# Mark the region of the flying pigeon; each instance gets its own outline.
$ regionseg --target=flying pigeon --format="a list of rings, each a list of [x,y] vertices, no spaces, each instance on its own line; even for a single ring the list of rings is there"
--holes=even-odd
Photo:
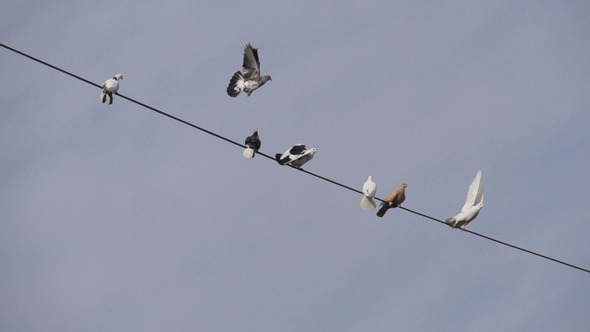
[[[118,74],[114,76],[115,77],[109,79],[104,82],[102,86],[103,90],[100,95],[100,100],[102,103],[111,104],[113,103],[113,93],[115,93],[116,94],[119,88],[119,80],[123,80],[123,76],[122,74]]]
[[[371,176],[369,176],[365,183],[364,183],[362,191],[364,196],[362,198],[360,204],[361,209],[366,210],[372,210],[376,208],[376,205],[374,199],[373,199],[375,195],[377,186],[375,182],[373,181]]]
[[[388,209],[397,207],[401,205],[405,200],[406,196],[405,195],[405,189],[408,185],[404,182],[398,189],[390,193],[384,200],[385,202],[381,202],[381,207],[377,214],[378,217],[383,217]]]
[[[291,165],[299,168],[312,159],[317,151],[317,149],[313,148],[309,150],[306,149],[305,145],[301,144],[296,144],[282,154],[278,153],[274,156],[280,165]]]
[[[227,94],[232,97],[238,96],[241,91],[245,91],[249,97],[252,93],[252,92],[264,85],[267,81],[272,80],[270,75],[261,76],[260,69],[260,64],[257,49],[252,47],[249,43],[245,47],[244,52],[243,65],[243,69],[234,73],[227,88]]]
[[[261,141],[259,138],[257,129],[255,129],[253,134],[247,137],[245,141],[245,145],[246,147],[243,153],[244,158],[250,159],[254,157],[256,152],[260,149],[261,145]]]
[[[446,219],[445,222],[454,228],[460,228],[464,230],[467,224],[476,218],[483,207],[484,194],[483,193],[483,185],[481,177],[481,170],[479,170],[470,186],[465,203],[460,213],[455,216],[451,218]]]

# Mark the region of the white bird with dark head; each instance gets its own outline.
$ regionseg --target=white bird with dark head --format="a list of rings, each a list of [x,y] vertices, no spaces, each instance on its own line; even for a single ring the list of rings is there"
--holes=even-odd
[[[119,81],[124,79],[122,74],[118,74],[111,78],[109,79],[104,82],[102,86],[103,90],[100,95],[100,101],[103,103],[109,104],[109,105],[113,103],[113,94],[117,93],[119,89]]]

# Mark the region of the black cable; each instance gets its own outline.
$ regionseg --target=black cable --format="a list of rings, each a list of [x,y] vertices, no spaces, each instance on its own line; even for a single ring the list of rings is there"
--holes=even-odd
[[[531,254],[535,255],[542,258],[549,260],[586,272],[590,274],[590,270],[579,267],[547,256],[519,247],[490,237],[467,229],[461,229],[464,231],[480,237],[503,245]],[[435,218],[412,210],[401,206],[398,207],[402,209],[411,213],[413,213],[422,217],[430,219],[449,226],[448,224],[441,220]]]
[[[28,58],[49,67],[66,74],[73,77],[86,83],[102,89],[102,86],[94,83],[81,77],[66,71],[60,68],[43,61],[27,54],[10,47],[2,43],[0,43],[0,47],[1,46],[18,54]]]
[[[245,149],[245,145],[239,143],[223,136],[186,121],[126,96],[116,93],[120,97],[148,109],[167,117],[199,130]],[[470,230],[465,229],[464,231],[480,237],[515,249],[520,250],[557,263],[589,273],[590,270],[586,269],[558,260],[529,250],[501,241],[478,233]],[[1,46],[16,53],[73,77],[86,83],[102,89],[102,86],[94,83],[81,77],[22,52],[0,43]],[[298,170],[315,177],[357,193],[364,194],[358,190],[338,182],[298,167],[287,165]],[[401,206],[399,208],[422,217],[447,225],[444,221],[438,219],[412,210]],[[276,162],[276,159],[259,151],[257,154],[261,155]],[[375,199],[384,202],[383,199],[375,197]]]

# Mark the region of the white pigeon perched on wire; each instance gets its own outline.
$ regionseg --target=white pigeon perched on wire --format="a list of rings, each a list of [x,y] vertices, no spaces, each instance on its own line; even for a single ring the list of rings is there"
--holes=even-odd
[[[232,97],[237,97],[241,91],[245,91],[249,97],[252,93],[252,92],[264,85],[268,81],[273,79],[269,75],[261,76],[260,65],[257,48],[253,48],[249,42],[245,47],[243,61],[243,69],[234,73],[227,88],[227,94]]]
[[[254,157],[257,151],[260,149],[261,145],[261,141],[258,135],[258,131],[259,130],[255,129],[253,134],[247,137],[245,141],[245,145],[246,147],[243,153],[244,158],[250,159]]]
[[[375,197],[377,187],[375,182],[373,181],[372,176],[369,176],[362,188],[363,196],[361,200],[360,205],[361,209],[366,210],[372,210],[376,208],[376,204],[374,200],[374,195]]]
[[[314,148],[307,150],[305,145],[301,144],[296,144],[282,154],[278,153],[274,156],[280,165],[291,165],[299,168],[313,158],[315,153],[318,151]]]
[[[470,186],[465,203],[460,213],[453,217],[445,220],[445,222],[454,228],[460,228],[464,230],[467,224],[476,218],[483,207],[484,196],[483,191],[482,174],[480,169]]]
[[[122,74],[118,74],[114,76],[114,77],[109,79],[104,82],[102,86],[103,90],[100,95],[100,101],[103,103],[109,104],[109,105],[113,103],[113,93],[115,93],[116,94],[119,89],[119,81],[124,79]]]

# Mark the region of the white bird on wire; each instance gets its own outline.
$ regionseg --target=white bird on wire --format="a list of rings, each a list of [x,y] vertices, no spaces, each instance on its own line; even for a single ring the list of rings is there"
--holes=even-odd
[[[243,69],[234,73],[227,88],[227,94],[232,97],[237,97],[241,91],[245,91],[249,97],[252,93],[252,92],[264,85],[268,81],[273,79],[269,75],[261,76],[260,65],[257,48],[253,48],[249,43],[245,47],[243,61]]]
[[[123,79],[123,75],[122,74],[118,74],[111,78],[109,79],[104,82],[102,86],[103,90],[100,95],[100,101],[103,103],[109,104],[109,105],[113,103],[113,93],[115,93],[116,94],[119,89],[119,81]]]
[[[480,169],[470,186],[465,203],[460,213],[453,217],[445,220],[445,222],[454,228],[460,228],[464,230],[467,224],[474,220],[478,215],[483,206],[484,195],[483,191],[482,174]]]
[[[372,210],[376,208],[376,204],[374,200],[374,195],[375,197],[377,187],[375,182],[373,181],[372,176],[369,176],[363,186],[362,193],[363,191],[363,196],[361,200],[360,205],[361,209],[366,210]]]

